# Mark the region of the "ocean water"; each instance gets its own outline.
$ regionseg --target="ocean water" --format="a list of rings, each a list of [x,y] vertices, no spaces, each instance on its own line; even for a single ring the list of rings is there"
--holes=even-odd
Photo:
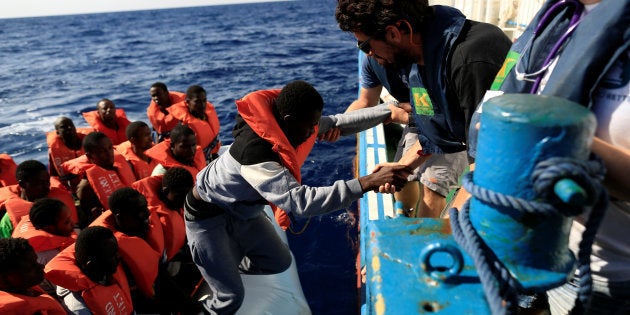
[[[335,0],[309,0],[98,14],[14,19],[0,19],[0,153],[9,153],[17,163],[30,159],[35,159],[47,164],[46,132],[54,130],[53,121],[61,115],[71,117],[77,127],[87,126],[80,113],[96,109],[97,100],[108,98],[113,100],[117,107],[124,108],[130,120],[148,121],[145,110],[150,100],[148,92],[151,84],[157,81],[165,82],[171,90],[184,91],[190,85],[197,84],[206,88],[208,98],[217,109],[221,123],[221,140],[225,143],[232,143],[231,130],[236,109],[233,101],[254,90],[280,87],[292,80],[306,80],[321,92],[325,102],[324,115],[342,112],[356,96],[357,86],[356,51],[354,37],[338,29],[334,17]],[[358,310],[354,264],[357,233],[353,214],[357,210],[354,206],[325,216],[296,221],[296,230],[309,223],[304,232],[298,235],[288,234],[295,255],[304,292],[314,314],[353,314]],[[317,143],[302,170],[304,183],[312,186],[330,184],[335,180],[352,178],[356,139],[347,137],[335,143]]]

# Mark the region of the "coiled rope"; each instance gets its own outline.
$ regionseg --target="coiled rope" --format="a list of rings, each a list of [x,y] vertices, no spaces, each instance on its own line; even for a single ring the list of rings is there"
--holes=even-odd
[[[463,186],[474,198],[493,206],[510,208],[521,212],[545,216],[557,213],[566,216],[574,216],[584,213],[591,207],[591,212],[585,226],[577,257],[580,288],[571,314],[582,314],[592,292],[592,280],[590,266],[590,257],[595,236],[608,204],[608,193],[601,183],[604,177],[605,169],[600,159],[593,155],[589,161],[583,162],[568,158],[556,157],[538,163],[531,175],[534,189],[537,195],[534,202],[492,191],[473,184],[473,171],[463,176]],[[453,235],[455,240],[472,257],[485,293],[492,315],[516,314],[518,293],[523,288],[520,284],[486,244],[472,225],[469,216],[469,199],[459,212],[454,207],[449,210]],[[586,191],[587,199],[584,204],[578,206],[566,204],[553,194],[553,186],[559,179],[570,178]]]

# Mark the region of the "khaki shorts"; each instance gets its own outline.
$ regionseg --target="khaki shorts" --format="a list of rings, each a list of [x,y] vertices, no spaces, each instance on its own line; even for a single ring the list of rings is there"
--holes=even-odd
[[[468,155],[466,151],[447,154],[433,154],[428,160],[415,170],[413,174],[409,176],[409,181],[415,180],[420,182],[427,187],[443,196],[447,196],[450,191],[459,187],[459,178],[469,165]],[[415,127],[406,126],[401,137],[394,160],[398,161],[402,156],[418,139]]]

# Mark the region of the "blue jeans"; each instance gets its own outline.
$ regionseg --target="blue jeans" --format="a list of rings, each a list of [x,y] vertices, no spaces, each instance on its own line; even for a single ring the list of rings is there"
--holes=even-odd
[[[604,282],[593,280],[593,292],[591,298],[590,304],[585,308],[586,314],[603,315],[621,315],[630,314],[630,281],[620,282]],[[579,289],[577,279],[574,277],[564,285],[552,290],[548,292],[549,302],[552,315],[562,315],[567,314],[572,309]]]

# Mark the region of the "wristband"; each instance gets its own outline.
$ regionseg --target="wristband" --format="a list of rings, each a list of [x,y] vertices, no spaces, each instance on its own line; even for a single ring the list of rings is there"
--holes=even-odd
[[[393,99],[391,100],[390,100],[384,103],[387,104],[389,105],[390,104],[396,107],[400,107],[399,102],[397,100]]]
[[[417,151],[417,155],[424,157],[430,156],[433,154],[429,153],[426,153],[422,150],[424,149],[421,149]]]

